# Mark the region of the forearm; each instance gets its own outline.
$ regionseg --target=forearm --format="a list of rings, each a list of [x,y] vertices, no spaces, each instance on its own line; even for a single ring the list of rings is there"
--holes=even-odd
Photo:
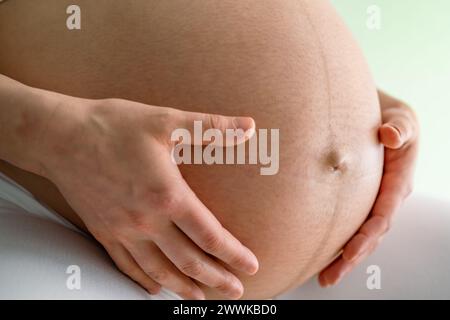
[[[62,108],[64,103],[64,96],[56,93],[27,86],[0,74],[0,158],[18,167],[31,172],[39,174],[43,172],[45,158],[52,156],[48,153],[48,149],[43,148],[44,142],[48,146],[51,139],[55,139],[54,133],[57,125],[61,127],[62,123],[56,124],[55,118]]]

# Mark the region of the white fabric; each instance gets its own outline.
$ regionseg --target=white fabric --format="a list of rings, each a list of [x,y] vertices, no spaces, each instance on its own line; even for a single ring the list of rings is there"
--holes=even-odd
[[[343,279],[339,285],[324,289],[319,286],[316,279],[312,279],[301,287],[279,297],[281,299],[450,299],[450,202],[431,198],[415,194],[410,197],[396,216],[391,229],[375,252],[365,260]],[[378,266],[380,271],[380,280],[381,289],[368,289],[367,282],[373,271],[367,268],[372,265]]]
[[[35,199],[33,195],[24,188],[8,177],[0,172],[0,199],[2,199],[15,204],[24,210],[33,214],[34,215],[53,221],[61,224],[68,228],[78,232],[82,232],[67,220],[57,214],[49,208]]]
[[[89,236],[82,232],[69,222],[44,205],[38,202],[29,192],[7,177],[0,173],[0,299],[155,299],[180,299],[177,295],[164,289],[157,295],[150,295],[135,283],[118,271],[102,248]],[[69,266],[78,266],[80,271],[80,290],[65,284],[73,273]]]
[[[98,244],[70,223],[39,202],[27,191],[0,173],[0,299],[175,299],[180,297],[166,290],[155,296],[151,296],[136,284],[117,270],[110,259]],[[450,299],[450,203],[415,195],[405,203],[392,228],[377,251],[346,277],[339,286],[323,289],[318,286],[315,278],[302,287],[280,296],[280,299]],[[378,265],[381,271],[381,289],[369,290],[365,284],[369,275],[365,272],[370,265]],[[65,272],[70,265],[79,266],[81,271],[81,290],[70,290],[65,283],[70,275]]]

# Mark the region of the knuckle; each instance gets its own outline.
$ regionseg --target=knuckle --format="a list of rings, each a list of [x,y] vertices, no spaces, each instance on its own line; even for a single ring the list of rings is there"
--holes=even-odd
[[[176,212],[181,198],[180,194],[172,189],[168,189],[158,193],[155,198],[156,200],[156,208],[162,212]]]
[[[202,262],[198,260],[190,260],[181,265],[180,270],[185,274],[189,276],[194,278],[200,276],[204,271],[204,267]]]
[[[384,216],[378,215],[371,218],[371,224],[365,226],[365,229],[363,229],[363,233],[367,235],[368,238],[376,238],[385,233],[389,230],[390,226],[390,222],[388,218]]]
[[[214,287],[214,289],[218,290],[220,292],[224,293],[228,293],[230,291],[228,282],[225,280],[220,280]]]
[[[377,248],[379,243],[379,240],[374,244],[372,246],[368,251],[368,252],[367,256],[372,254]]]
[[[139,213],[128,214],[127,219],[121,223],[110,227],[110,231],[114,239],[126,247],[131,243],[136,236],[144,235],[148,236],[151,235],[155,235],[158,231],[151,220],[145,214]]]
[[[235,280],[234,279],[230,274],[226,273],[224,273],[220,280],[217,283],[214,287],[214,289],[215,289],[222,293],[227,295],[232,294],[233,296],[237,295],[238,296],[242,296],[243,292],[243,289],[239,287],[234,284]]]
[[[180,210],[174,209],[166,212],[166,214],[169,220],[175,221],[176,220],[182,219],[188,216],[188,213],[183,210]]]
[[[146,284],[145,286],[149,292],[150,294],[155,295],[159,293],[162,287],[160,286],[162,285],[151,283],[153,284]]]
[[[166,132],[170,133],[174,130],[179,128],[180,127],[180,123],[182,123],[182,112],[176,109],[172,108],[165,108],[164,115],[165,126]]]
[[[153,127],[154,133],[164,141],[170,137],[171,132],[177,128],[177,123],[179,123],[180,113],[177,109],[166,107],[158,107],[158,112],[149,111],[148,116],[150,120],[154,125]]]
[[[245,266],[247,261],[246,260],[244,257],[244,256],[236,254],[231,259],[229,264],[232,266],[240,267]]]
[[[112,236],[113,236],[115,240],[119,242],[120,244],[124,245],[128,244],[128,243],[130,239],[130,234],[123,229],[125,229],[122,225],[118,225],[110,228]]]
[[[383,235],[390,231],[391,227],[391,221],[389,219],[385,218],[384,221],[383,233],[381,234]]]
[[[107,235],[106,233],[95,231],[91,231],[92,236],[100,243],[104,246],[107,247],[109,247],[113,245],[115,241],[112,238],[111,240],[111,235]]]
[[[131,228],[139,233],[151,234],[154,232],[151,221],[150,221],[146,215],[141,212],[133,212],[129,214],[130,224]]]
[[[404,197],[405,198],[409,197],[412,194],[413,190],[413,185],[412,183],[408,183],[405,188]]]
[[[174,124],[177,113],[175,109],[168,107],[163,107],[165,108],[160,108],[158,114],[157,118],[160,123],[163,127],[164,128],[169,128],[171,124],[172,125]]]
[[[214,114],[210,114],[208,117],[209,124],[210,128],[214,128],[218,129],[222,131],[225,129],[225,126],[223,122],[223,118],[219,115]]]
[[[167,281],[169,277],[170,276],[168,271],[164,269],[150,269],[146,271],[146,274],[155,281],[162,284],[163,283],[167,282]]]
[[[127,264],[118,264],[117,266],[119,270],[125,274],[129,275],[131,278],[135,279],[139,272],[139,269],[135,266]]]
[[[217,233],[213,232],[208,232],[204,235],[203,240],[203,249],[209,253],[215,253],[222,250],[224,246],[224,244],[223,237],[219,236]]]
[[[179,294],[183,296],[193,297],[196,291],[196,288],[194,286],[190,285],[184,285],[183,288],[182,286],[178,292],[178,294]]]
[[[164,107],[164,109],[162,111],[162,115],[165,120],[170,121],[174,120],[179,114],[178,110],[175,109],[170,107]]]
[[[133,229],[139,233],[143,233],[141,234],[148,233],[148,234],[152,233],[152,231],[151,227],[148,222],[147,222],[143,219],[142,219],[138,221],[134,221],[134,222],[132,225]]]
[[[409,121],[412,126],[413,130],[417,132],[419,129],[420,124],[418,118],[416,111],[408,104],[402,101],[401,100],[399,107],[404,111],[407,116]]]

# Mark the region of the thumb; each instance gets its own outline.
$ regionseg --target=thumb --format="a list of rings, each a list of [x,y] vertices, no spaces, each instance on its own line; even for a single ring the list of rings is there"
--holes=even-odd
[[[231,146],[240,144],[251,138],[255,132],[255,121],[250,117],[242,117],[226,116],[214,114],[180,111],[180,114],[176,118],[175,124],[176,128],[174,128],[175,132],[172,137],[182,134],[183,141],[185,141],[184,136],[188,131],[190,135],[190,141],[182,142],[185,144],[199,145],[213,143],[220,146]],[[177,129],[181,129],[180,131],[176,132]]]
[[[413,135],[413,131],[410,123],[407,118],[401,117],[396,118],[392,118],[389,122],[385,123],[381,126],[379,130],[380,142],[388,148],[393,149],[399,149],[409,141]]]

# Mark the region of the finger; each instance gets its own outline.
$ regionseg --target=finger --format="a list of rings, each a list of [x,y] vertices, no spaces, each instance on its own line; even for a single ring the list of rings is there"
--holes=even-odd
[[[202,249],[221,260],[233,268],[251,275],[256,273],[258,269],[258,261],[255,255],[238,240],[225,229],[215,217],[190,190],[191,195],[185,204],[187,209],[179,211],[172,216],[172,221],[196,244]]]
[[[389,222],[387,217],[379,215],[374,215],[367,220],[362,226],[358,232],[347,244],[344,248],[342,255],[343,259],[347,261],[351,262],[355,260],[361,255],[369,249],[373,244],[378,242],[378,239],[382,237],[389,229]]]
[[[153,242],[140,240],[132,245],[134,246],[127,248],[135,260],[141,268],[149,277],[162,286],[176,293],[186,299],[205,300],[204,292],[188,277],[180,272],[167,258]]]
[[[387,124],[391,123],[394,127],[398,129],[402,135],[405,134],[413,139],[418,135],[419,125],[417,117],[413,109],[403,102],[398,99],[391,96],[380,90],[378,91],[382,116],[382,120],[383,124]]]
[[[396,149],[400,148],[403,144],[403,143],[400,131],[395,127],[390,124],[384,124],[380,127],[379,132],[380,142],[386,147],[392,149]]]
[[[370,245],[371,243],[370,238],[366,235],[362,233],[357,233],[345,246],[342,254],[342,258],[345,260],[350,262],[354,260],[360,256],[363,252],[365,252]]]
[[[408,191],[402,191],[404,187],[401,181],[397,182],[395,181],[396,175],[385,174],[382,183],[379,194],[369,217],[360,228],[357,233],[347,244],[344,249],[343,258],[349,261],[353,261],[366,250],[374,242],[378,241],[390,228],[392,218],[399,209]],[[394,192],[393,188],[398,190]]]
[[[180,271],[191,278],[195,279],[209,287],[217,289],[222,294],[233,299],[237,299],[243,295],[243,287],[241,282],[231,273],[215,261],[209,257],[196,246],[177,228],[174,226],[164,230],[164,236],[154,238],[155,242],[161,250]]]
[[[325,276],[331,279],[330,281],[334,282],[341,272],[347,268],[349,263],[353,263],[359,260],[361,256],[365,256],[367,251],[375,244],[379,242],[385,233],[389,230],[392,218],[402,204],[403,200],[411,190],[410,185],[407,181],[407,175],[403,174],[399,174],[399,171],[391,163],[386,165],[380,188],[380,191],[370,215],[368,219],[361,227],[356,234],[348,243],[344,249],[339,261],[338,259],[322,271],[319,281],[325,282],[321,279]]]
[[[121,271],[148,291],[152,295],[158,294],[161,288],[159,284],[150,278],[139,266],[134,259],[130,254],[121,244],[117,243],[118,244],[112,244],[108,246],[105,246],[105,248],[112,259],[120,271]]]
[[[226,230],[223,227],[217,219],[197,197],[186,182],[181,176],[178,170],[174,170],[170,168],[165,172],[173,172],[178,175],[179,180],[175,181],[178,189],[176,193],[175,200],[169,198],[161,208],[165,217],[167,217],[191,239],[196,244],[208,253],[216,257],[235,269],[246,273],[252,275],[256,273],[258,269],[258,261],[255,255],[246,247]]]
[[[370,217],[377,216],[381,217],[385,217],[387,225],[384,227],[389,228],[391,220],[394,215],[399,209],[410,191],[410,189],[404,186],[399,182],[389,181],[396,179],[393,177],[387,177],[386,174],[382,183],[377,199],[372,209]],[[392,189],[396,187],[397,191]]]
[[[326,287],[338,284],[343,278],[347,274],[355,268],[359,264],[368,256],[373,252],[376,247],[376,243],[369,246],[371,247],[356,259],[352,261],[345,260],[342,255],[338,257],[325,269],[319,274],[319,283],[322,287]]]
[[[402,201],[412,192],[414,179],[414,172],[417,150],[418,148],[415,143],[398,150],[393,150],[387,149],[385,152],[384,170],[380,187],[380,193],[389,193],[398,196],[400,201]]]
[[[325,287],[331,286],[337,283],[340,279],[340,274],[345,270],[349,268],[351,264],[350,262],[345,260],[340,256],[339,256],[325,269],[320,273],[318,278],[320,286]]]
[[[386,147],[392,149],[399,149],[409,141],[413,135],[413,131],[411,126],[408,121],[403,117],[397,119],[393,119],[391,122],[383,124],[380,128],[379,133],[381,143]]]
[[[199,113],[193,112],[189,112],[177,110],[174,123],[175,127],[171,138],[172,142],[181,136],[183,139],[183,144],[188,144],[197,145],[208,144],[212,142],[220,146],[231,146],[240,144],[251,138],[255,132],[255,123],[253,119],[249,117],[239,117],[225,116],[214,114]],[[223,138],[216,141],[209,135],[204,134],[205,130],[214,129],[215,133],[214,136]],[[189,141],[185,141],[184,130],[188,130],[190,137],[194,137]],[[182,131],[178,131],[177,129],[182,129]]]
[[[383,190],[379,195],[369,218],[361,227],[356,235],[347,244],[344,249],[343,256],[344,260],[352,261],[356,259],[375,243],[378,243],[383,236],[387,233],[390,228],[392,218],[400,207],[404,197],[401,193],[397,194],[393,192],[389,192],[388,190]]]

